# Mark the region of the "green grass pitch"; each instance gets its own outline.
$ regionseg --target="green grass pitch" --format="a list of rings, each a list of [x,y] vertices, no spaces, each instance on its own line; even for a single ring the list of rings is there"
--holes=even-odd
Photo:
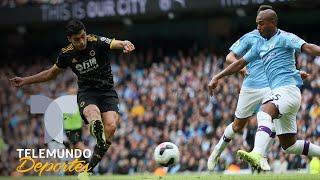
[[[272,174],[250,175],[221,175],[217,174],[207,175],[183,174],[176,175],[168,175],[161,177],[156,176],[152,175],[115,175],[95,176],[91,176],[89,180],[320,180],[320,175],[300,174]],[[31,180],[35,179],[35,180],[39,179],[44,180],[76,180],[76,176],[39,176],[41,177],[36,176],[32,176],[26,177],[27,176],[19,178],[7,177],[0,177],[0,180],[9,179],[16,179]]]

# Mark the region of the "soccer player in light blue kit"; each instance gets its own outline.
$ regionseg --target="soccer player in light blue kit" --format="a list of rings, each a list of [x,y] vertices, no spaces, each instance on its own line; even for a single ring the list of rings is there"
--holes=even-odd
[[[268,80],[264,71],[264,67],[262,61],[257,60],[250,63],[246,66],[246,69],[242,69],[246,75],[243,82],[239,96],[237,106],[235,113],[235,118],[233,122],[226,127],[224,134],[214,148],[214,149],[208,159],[207,166],[209,170],[213,170],[218,162],[218,159],[223,151],[231,140],[232,140],[237,133],[241,133],[247,123],[251,118],[255,118],[254,114],[257,108],[262,102],[271,92]],[[226,60],[229,64],[237,61],[237,57],[241,57],[247,53],[260,39],[264,39],[259,34],[258,30],[254,30],[244,35],[230,47],[230,53],[227,55]],[[266,171],[271,170],[267,160],[266,156],[268,148],[266,148],[266,152],[263,153],[264,157],[262,158],[261,169]],[[267,141],[269,145],[273,142],[272,140],[275,136],[275,130],[273,125],[272,131]],[[272,9],[272,6],[263,5],[258,8],[258,13],[263,10]],[[262,123],[258,122],[258,126]],[[261,57],[256,57],[259,59]]]
[[[282,149],[288,154],[292,154],[312,156],[320,156],[320,147],[305,140],[297,140],[296,135],[297,131],[296,116],[300,107],[301,99],[301,94],[299,87],[303,84],[300,75],[296,70],[294,53],[297,51],[302,51],[311,55],[320,56],[320,47],[316,45],[307,43],[296,35],[277,29],[277,23],[278,19],[275,11],[270,9],[259,12],[256,20],[259,32],[264,39],[258,41],[256,45],[242,58],[229,66],[221,72],[213,77],[208,87],[212,90],[216,87],[220,78],[232,74],[241,70],[246,64],[256,60],[257,56],[261,58],[264,65],[265,72],[272,90],[272,94],[269,99],[264,101],[261,109],[257,114],[257,120],[262,123],[263,128],[258,127],[255,140],[255,146],[252,152],[248,153],[241,150],[236,153],[254,167],[260,166],[262,155],[266,148],[266,141],[269,137],[269,133],[272,126],[272,121],[274,121],[276,133],[279,138]]]

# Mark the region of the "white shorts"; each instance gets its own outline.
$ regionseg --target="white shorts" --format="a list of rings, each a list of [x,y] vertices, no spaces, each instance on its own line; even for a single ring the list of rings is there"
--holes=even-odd
[[[258,107],[262,104],[263,100],[271,95],[271,90],[268,86],[267,88],[255,89],[242,87],[239,96],[236,110],[235,112],[235,116],[239,119],[247,118],[251,116],[256,112]]]
[[[301,93],[299,88],[293,85],[289,85],[291,86],[285,86],[272,90],[272,95],[263,101],[263,103],[270,101],[277,106],[278,109],[280,114],[279,119],[274,119],[274,123],[277,135],[285,134],[290,133],[297,133],[297,130],[296,117],[300,107],[301,101]]]

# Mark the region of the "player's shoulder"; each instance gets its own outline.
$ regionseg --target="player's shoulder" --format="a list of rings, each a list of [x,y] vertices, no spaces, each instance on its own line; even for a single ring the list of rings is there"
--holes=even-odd
[[[298,44],[302,43],[305,43],[305,41],[295,34],[293,33],[288,32],[281,30],[279,30],[280,33],[278,39],[279,37],[279,42],[285,42],[295,44],[300,43]]]
[[[253,30],[249,32],[242,36],[245,38],[260,38],[261,37],[259,31],[255,29],[256,30]]]
[[[258,31],[256,30],[254,30],[245,34],[237,40],[235,44],[238,45],[242,44],[251,45],[255,44],[255,42],[257,42],[261,37]]]
[[[253,30],[247,33],[246,34],[250,36],[260,36],[260,34],[258,30],[256,29]]]
[[[88,37],[88,41],[91,42],[95,42],[102,43],[100,42],[110,44],[112,40],[112,39],[105,37],[92,34],[87,35]]]
[[[71,43],[69,44],[65,47],[61,49],[61,54],[66,54],[74,51],[75,50],[72,44]]]
[[[99,37],[98,35],[92,34],[88,34],[87,36],[87,40],[90,42],[97,42]]]
[[[279,29],[278,32],[277,31],[279,37],[282,38],[292,37],[296,36],[296,35],[290,32],[288,32],[284,30]]]
[[[261,37],[258,31],[256,30],[252,30],[254,31],[251,31],[245,34],[238,40],[240,44],[241,43],[248,43],[250,44],[255,42],[259,39],[261,38]]]

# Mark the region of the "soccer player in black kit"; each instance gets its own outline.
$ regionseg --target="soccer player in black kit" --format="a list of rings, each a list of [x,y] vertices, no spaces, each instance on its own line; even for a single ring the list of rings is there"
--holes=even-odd
[[[111,144],[111,140],[114,134],[120,119],[118,112],[118,97],[114,88],[113,75],[112,75],[110,62],[107,58],[108,52],[112,49],[118,49],[123,50],[124,53],[129,53],[135,49],[134,45],[129,40],[122,41],[99,36],[86,34],[86,30],[84,24],[78,20],[71,20],[66,27],[67,38],[70,44],[64,48],[62,48],[60,53],[54,66],[35,75],[26,77],[15,77],[10,80],[12,84],[17,87],[30,84],[44,82],[54,79],[64,69],[70,67],[77,76],[78,78],[78,90],[77,99],[80,113],[86,124],[89,124],[91,134],[96,138],[97,142],[94,148],[94,151],[89,163],[89,172],[92,172],[95,166],[99,163]],[[79,174],[78,178],[86,180],[89,173],[84,172]]]

